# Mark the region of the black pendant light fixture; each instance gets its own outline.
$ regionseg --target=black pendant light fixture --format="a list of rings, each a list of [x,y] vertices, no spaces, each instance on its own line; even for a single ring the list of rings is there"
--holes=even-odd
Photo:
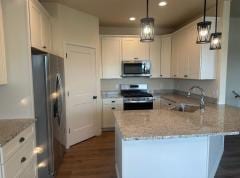
[[[206,21],[206,5],[207,1],[205,0],[204,1],[204,13],[203,22],[199,22],[197,25],[198,36],[197,37],[197,44],[202,44],[211,42],[210,41],[210,37],[211,23],[210,21]]]
[[[147,16],[146,18],[142,18],[141,21],[141,28],[140,41],[143,42],[150,42],[154,41],[154,18],[150,18],[149,15],[149,0],[147,0]]]
[[[210,50],[216,50],[221,49],[221,43],[222,33],[218,32],[217,33],[218,18],[218,0],[216,0],[216,13],[215,28],[215,33],[212,33],[210,39]]]

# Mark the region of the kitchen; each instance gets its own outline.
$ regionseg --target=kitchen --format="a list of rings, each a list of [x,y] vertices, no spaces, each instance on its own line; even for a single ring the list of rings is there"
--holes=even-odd
[[[24,178],[81,177],[116,177],[120,178],[195,177],[239,177],[239,143],[240,122],[238,69],[239,63],[239,1],[220,0],[172,1],[151,0],[131,1],[84,1],[18,0],[1,0],[0,13],[0,67],[0,136],[0,178],[20,177]]]

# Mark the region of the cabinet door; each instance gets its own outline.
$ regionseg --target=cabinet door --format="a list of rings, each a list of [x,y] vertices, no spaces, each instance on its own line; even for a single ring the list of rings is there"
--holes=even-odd
[[[42,13],[41,17],[42,29],[42,33],[41,31],[42,35],[41,34],[42,38],[42,48],[45,50],[50,51],[51,49],[51,24],[50,19],[48,15],[44,13]]]
[[[115,127],[115,119],[113,113],[116,110],[121,110],[122,108],[122,106],[118,105],[112,106],[114,105],[103,105],[103,128],[111,128]]]
[[[148,60],[149,58],[149,43],[142,43],[139,38],[123,38],[122,41],[122,59],[125,60],[136,60],[140,59],[141,60]]]
[[[201,60],[200,51],[201,45],[196,44],[197,34],[196,28],[195,26],[191,26],[188,30],[188,35],[186,41],[187,39],[188,48],[187,46],[189,58],[189,66],[188,73],[189,71],[188,78],[191,79],[200,79],[200,58]]]
[[[102,40],[102,74],[104,79],[115,78],[121,78],[121,38],[113,37],[103,37]]]
[[[0,85],[2,84],[6,84],[7,82],[7,78],[6,65],[5,48],[4,34],[3,25],[3,18],[2,11],[1,0],[0,3]]]
[[[189,57],[188,52],[189,54],[188,48],[188,44],[187,39],[188,33],[187,33],[188,31],[184,29],[185,30],[182,30],[177,33],[178,37],[178,49],[179,51],[178,56],[179,59],[178,64],[178,78],[187,78],[189,74]]]
[[[150,52],[151,68],[151,74],[153,78],[159,78],[161,73],[160,72],[160,67],[161,51],[161,41],[160,37],[155,37],[154,42],[150,43]]]
[[[161,40],[161,65],[160,63],[161,69],[160,68],[161,73],[160,76],[163,78],[170,78],[171,76],[171,66],[172,50],[172,39],[169,35],[169,37],[162,37]]]
[[[30,15],[30,19],[31,37],[31,42],[33,47],[41,49],[43,47],[42,44],[43,44],[42,39],[42,16],[41,11],[37,6],[36,4],[31,1],[29,1]]]
[[[174,78],[178,78],[178,69],[179,71],[178,67],[180,52],[181,52],[179,47],[180,43],[180,39],[178,34],[175,33],[173,36],[172,41],[172,52],[171,67],[171,77]]]
[[[160,109],[160,98],[154,98],[153,107],[153,109],[157,109],[155,110]]]

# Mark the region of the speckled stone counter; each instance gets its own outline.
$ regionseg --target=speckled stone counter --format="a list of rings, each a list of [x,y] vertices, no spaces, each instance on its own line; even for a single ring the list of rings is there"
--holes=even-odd
[[[35,120],[33,119],[3,119],[5,120],[0,120],[0,147],[2,147],[7,143],[13,139],[15,137],[21,132],[35,122]]]
[[[135,140],[158,139],[174,138],[191,137],[210,136],[221,135],[236,135],[240,133],[240,109],[224,105],[218,105],[208,104],[206,107],[206,111],[202,113],[198,110],[192,113],[184,112],[173,111],[169,109],[163,108],[158,110],[134,111],[115,111],[114,115],[116,119],[116,123],[122,136],[123,140]],[[194,103],[194,104],[199,103],[198,100],[192,100],[182,96],[174,95],[167,95],[161,97],[169,99],[178,103],[183,102],[189,104]]]

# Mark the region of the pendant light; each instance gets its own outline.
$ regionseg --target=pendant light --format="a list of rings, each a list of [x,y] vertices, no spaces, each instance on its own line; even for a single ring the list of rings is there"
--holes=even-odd
[[[197,44],[202,44],[211,42],[210,41],[210,37],[211,23],[210,21],[206,21],[206,2],[207,4],[206,0],[204,0],[204,13],[203,22],[199,22],[197,25],[198,36],[197,37]]]
[[[217,33],[218,13],[218,0],[216,0],[216,12],[215,27],[215,33],[212,33],[210,39],[210,50],[216,50],[221,49],[221,43],[222,33],[218,32]]]
[[[149,12],[149,0],[147,0],[147,16],[146,18],[142,18],[141,21],[141,28],[140,41],[143,42],[150,42],[154,41],[154,18],[150,18],[149,15],[148,10]]]

